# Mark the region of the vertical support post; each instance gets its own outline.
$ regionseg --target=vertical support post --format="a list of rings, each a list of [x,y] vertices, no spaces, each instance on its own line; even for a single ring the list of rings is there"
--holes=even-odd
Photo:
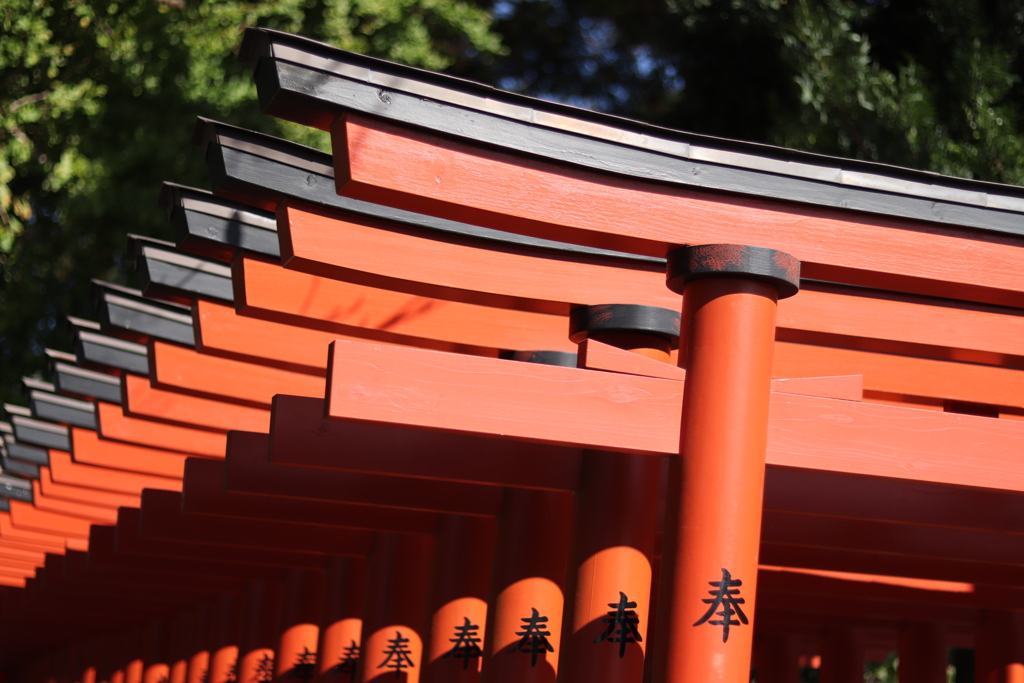
[[[361,683],[385,683],[397,679],[406,683],[419,683],[423,666],[423,648],[426,635],[430,580],[430,568],[435,542],[435,537],[417,534],[377,533],[369,564],[369,573],[362,636]]]
[[[158,683],[170,678],[170,668],[167,662],[167,627],[161,620],[151,620],[147,625],[144,631],[143,658],[144,666],[142,682],[147,683]]]
[[[487,602],[494,552],[495,522],[492,518],[446,515],[441,519],[435,559],[431,606],[431,632],[425,659],[423,683],[475,683],[479,680],[486,636]]]
[[[1024,683],[1024,613],[992,610],[983,610],[975,631],[975,683]]]
[[[246,590],[241,644],[239,651],[237,670],[237,680],[246,683],[269,683],[273,680],[275,647],[279,631],[281,588],[280,583],[263,580],[252,580]]]
[[[242,680],[237,676],[241,639],[241,630],[244,607],[241,597],[230,594],[224,594],[217,599],[210,614],[209,631],[210,642],[209,653],[209,666],[204,678],[200,678],[199,683],[229,683],[235,680]],[[205,672],[198,672],[201,677]]]
[[[169,672],[168,683],[186,683],[188,664],[192,654],[190,644],[192,631],[196,625],[192,614],[187,612],[181,612],[170,623],[167,645]]]
[[[795,637],[787,634],[760,634],[755,638],[754,653],[754,665],[757,683],[799,683],[800,679],[799,654]]]
[[[323,572],[292,567],[288,572],[284,582],[282,605],[282,628],[275,657],[275,677],[279,682],[293,679],[303,683],[308,683],[317,673],[316,664],[320,622],[322,617],[323,584],[324,580]]]
[[[823,633],[821,652],[821,665],[819,669],[819,683],[864,683],[864,647],[862,635],[857,629],[849,627],[830,627]]]
[[[325,591],[324,618],[320,632],[318,664],[321,683],[355,683],[360,655],[360,644],[367,578],[367,561],[361,558],[333,557],[328,562],[325,580]]]
[[[588,451],[582,461],[581,486],[577,493],[569,576],[568,611],[559,680],[574,683],[638,683],[642,679],[648,644],[652,571],[658,509],[660,458],[642,455]],[[570,314],[570,339],[578,343],[592,339],[666,364],[679,337],[679,314],[672,310],[648,306],[614,304],[578,307]]]
[[[204,683],[209,676],[210,662],[210,624],[212,608],[211,604],[205,602],[197,605],[190,616],[190,628],[187,642],[187,667],[185,679],[185,683]]]
[[[486,654],[481,678],[488,683],[552,683],[556,680],[564,604],[564,589],[570,534],[573,497],[570,493],[507,488],[498,524],[487,633]]]
[[[945,680],[948,657],[945,628],[942,624],[931,622],[902,623],[899,635],[899,683],[932,683]]]
[[[736,245],[703,245],[678,249],[668,255],[668,287],[682,294],[686,376],[681,423],[680,455],[671,457],[666,508],[664,565],[661,594],[657,680],[667,683],[745,683],[749,682],[767,436],[771,373],[777,299],[797,293],[800,264],[791,256],[774,250]]]

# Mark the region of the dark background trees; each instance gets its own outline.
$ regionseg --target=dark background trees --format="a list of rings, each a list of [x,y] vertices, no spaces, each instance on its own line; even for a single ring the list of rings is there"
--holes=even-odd
[[[685,130],[1006,183],[1024,183],[1024,4],[991,0],[485,0],[50,0],[0,0],[0,397],[18,399],[18,379],[43,369],[43,347],[68,348],[61,321],[65,314],[90,315],[89,277],[132,283],[123,255],[127,232],[169,237],[167,222],[154,205],[162,179],[203,186],[202,159],[188,143],[195,115],[203,115],[323,147],[323,135],[260,115],[248,73],[234,59],[245,26],[260,25],[301,33],[353,50],[488,82],[500,87]]]

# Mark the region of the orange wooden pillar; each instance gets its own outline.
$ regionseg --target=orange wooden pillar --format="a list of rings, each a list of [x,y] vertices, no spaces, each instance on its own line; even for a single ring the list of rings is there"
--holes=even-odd
[[[170,622],[170,627],[167,644],[169,672],[168,683],[187,683],[187,674],[189,661],[193,653],[191,647],[193,639],[192,632],[196,627],[196,621],[192,613],[182,612]]]
[[[569,493],[507,488],[498,525],[482,681],[489,683],[551,683],[556,680],[564,607],[564,587],[568,555],[573,497]]]
[[[279,631],[281,588],[280,583],[255,579],[249,583],[245,596],[241,641],[239,648],[236,683],[268,683],[273,680],[275,668],[274,664],[275,648]]]
[[[931,622],[914,622],[901,624],[899,636],[899,683],[930,683],[945,681],[948,657],[945,628],[942,624]]]
[[[369,559],[366,601],[364,611],[359,681],[381,683],[397,679],[406,683],[417,683],[422,675],[424,646],[426,638],[430,582],[430,570],[435,541],[434,537],[425,535],[378,533]]]
[[[829,627],[823,632],[821,651],[821,665],[819,669],[819,683],[864,683],[864,647],[862,634],[855,627]]]
[[[209,614],[208,629],[209,646],[207,660],[209,666],[201,668],[203,661],[203,657],[194,658],[195,669],[190,665],[189,678],[191,683],[194,676],[196,683],[227,683],[238,680],[237,673],[243,614],[243,602],[241,596],[230,594],[223,594],[215,601]]]
[[[190,626],[186,642],[186,654],[187,660],[185,678],[185,683],[204,683],[209,676],[210,662],[210,623],[212,611],[212,605],[208,602],[198,603],[190,615]]]
[[[423,683],[476,683],[480,678],[487,613],[487,601],[494,553],[495,523],[492,518],[450,515],[442,517],[438,535],[431,603],[431,632],[424,663]]]
[[[323,611],[324,576],[323,572],[305,569],[293,568],[288,570],[284,583],[282,601],[282,625],[275,658],[275,678],[280,681],[293,680],[308,683],[317,675],[316,659],[320,625]]]
[[[703,245],[678,249],[669,254],[668,286],[683,295],[686,371],[679,456],[671,456],[666,508],[664,562],[659,607],[660,621],[656,680],[666,683],[745,683],[749,682],[768,422],[768,412],[777,299],[798,292],[799,264],[792,256],[774,250],[736,245]]]
[[[1024,683],[1024,613],[992,610],[983,610],[975,630],[975,683]]]
[[[144,665],[142,683],[163,683],[170,680],[170,667],[167,661],[167,644],[168,630],[162,620],[151,620],[144,629],[143,660]]]
[[[660,458],[643,455],[588,451],[583,461],[580,488],[577,493],[570,567],[566,626],[558,680],[585,683],[633,683],[642,680],[647,645],[653,560],[657,520]],[[679,314],[672,310],[648,306],[628,305],[600,305],[575,308],[570,317],[570,338],[577,342],[600,342],[666,363],[679,333]],[[586,362],[586,353],[580,353],[581,362]]]
[[[361,636],[367,578],[367,562],[364,558],[342,557],[331,557],[326,571],[325,584],[324,618],[321,626],[318,661],[319,683],[355,683],[358,672]]]

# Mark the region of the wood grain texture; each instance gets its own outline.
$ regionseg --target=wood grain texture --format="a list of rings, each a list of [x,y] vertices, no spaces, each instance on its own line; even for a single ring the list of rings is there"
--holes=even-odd
[[[803,277],[1012,306],[1024,303],[1024,286],[1019,276],[1024,250],[1019,239],[908,221],[872,217],[763,200],[697,192],[594,173],[497,152],[347,114],[335,125],[332,134],[338,189],[343,195],[491,228],[636,253],[663,255],[669,246],[691,243],[740,243],[782,250],[803,261]]]
[[[568,322],[562,315],[499,308],[413,294],[300,272],[266,260],[240,256],[233,263],[233,274],[236,290],[236,308],[242,314],[343,335],[378,337],[382,340],[413,346],[426,346],[430,343],[499,349],[531,349],[574,350],[575,345],[568,340]],[[346,278],[360,280],[358,272]],[[378,251],[383,252],[386,245],[378,245]]]
[[[195,455],[222,458],[226,444],[226,435],[222,432],[194,429],[130,417],[123,414],[122,406],[103,402],[96,402],[99,433],[104,439],[125,442]]]
[[[274,400],[270,447],[270,462],[291,465],[452,481],[555,490],[574,490],[579,486],[581,450],[577,449],[461,434],[452,434],[354,422],[325,419],[325,400],[279,395]]]
[[[256,406],[269,406],[274,395],[279,393],[310,396],[323,396],[326,382],[322,378],[252,363],[200,354],[194,350],[162,342],[151,340],[149,350],[151,382],[155,388],[184,392],[225,402],[239,401]]]
[[[185,461],[188,456],[181,453],[118,442],[102,440],[96,432],[79,428],[71,428],[71,451],[73,460],[78,463],[109,468],[129,472],[180,479],[183,475]]]
[[[656,454],[676,452],[682,392],[681,382],[579,369],[528,364],[353,342],[335,342],[332,346],[328,414],[332,417],[447,431],[497,435],[542,443]],[[1024,422],[772,392],[767,462],[774,465],[999,489],[1024,491]]]
[[[664,268],[656,264],[642,264],[538,250],[417,230],[289,200],[278,206],[279,232],[282,244],[282,261],[287,267],[321,276],[455,301],[564,314],[575,304],[627,303],[678,308],[678,297],[664,286]]]
[[[270,410],[204,398],[153,388],[147,378],[125,373],[122,378],[123,407],[127,415],[190,427],[199,427],[227,431],[232,429],[255,430],[268,430],[270,425]]]

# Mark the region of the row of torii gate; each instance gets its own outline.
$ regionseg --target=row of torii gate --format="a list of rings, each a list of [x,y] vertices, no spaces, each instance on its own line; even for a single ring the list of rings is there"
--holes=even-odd
[[[167,184],[160,199],[175,227],[176,243],[132,237],[141,290],[96,282],[98,321],[71,318],[73,353],[50,350],[51,380],[24,379],[29,406],[6,405],[0,533],[0,656],[15,683],[264,683],[270,681],[703,682],[796,683],[803,667],[818,666],[822,683],[862,681],[865,659],[898,650],[901,683],[945,681],[951,661],[958,681],[1024,681],[1024,267],[1024,190],[676,133],[529,99],[345,52],[295,36],[252,28],[242,46],[267,113],[332,132],[333,155],[202,119],[195,131],[210,170],[213,193]]]

